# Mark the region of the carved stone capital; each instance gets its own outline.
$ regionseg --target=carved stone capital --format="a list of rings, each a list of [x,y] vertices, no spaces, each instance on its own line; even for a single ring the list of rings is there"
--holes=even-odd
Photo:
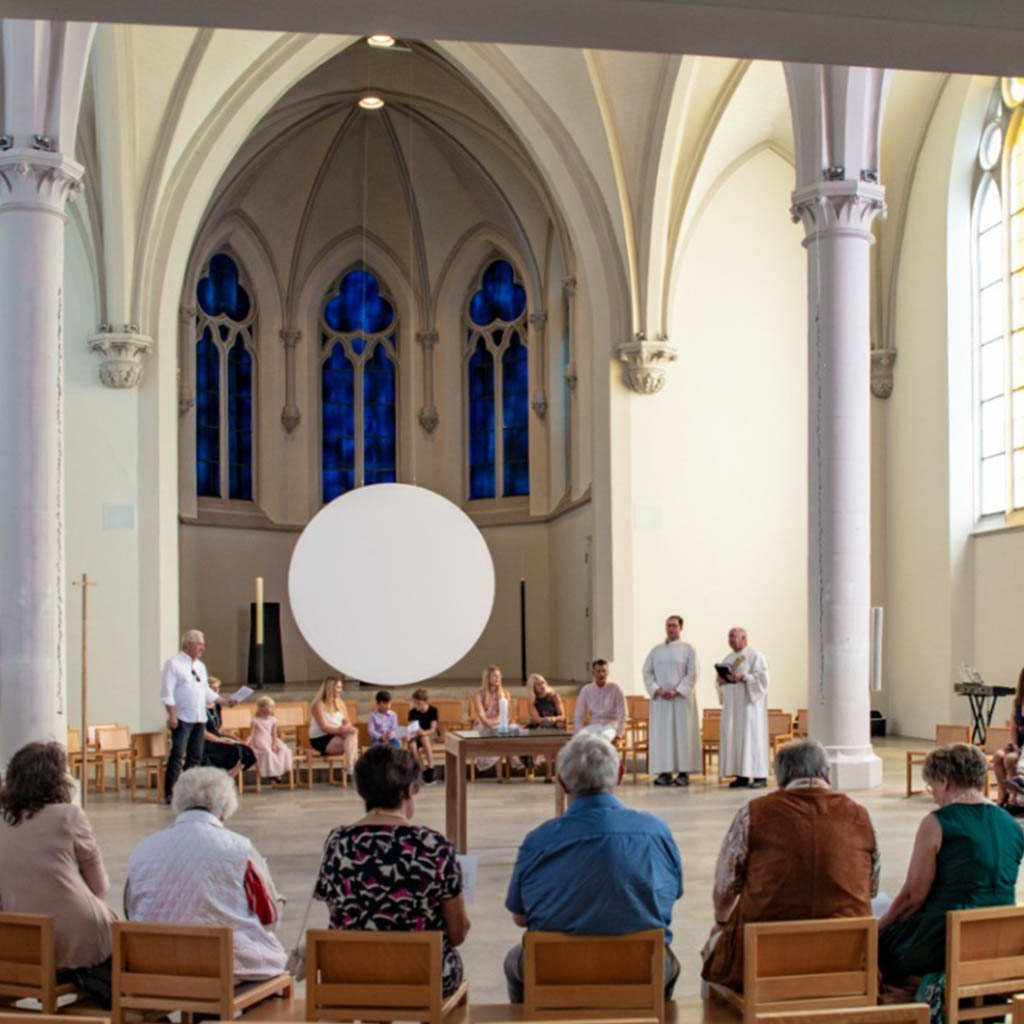
[[[431,351],[437,344],[440,336],[436,330],[422,330],[416,332],[415,339],[423,347],[425,351]]]
[[[624,374],[627,385],[635,392],[648,395],[660,392],[664,388],[666,371],[669,365],[678,359],[678,350],[669,344],[666,336],[660,335],[653,340],[648,340],[643,332],[638,332],[633,340],[620,343],[615,347],[615,355],[625,366]]]
[[[792,192],[791,216],[794,222],[802,222],[806,232],[805,245],[825,235],[852,235],[872,242],[871,225],[875,218],[886,216],[885,190],[883,185],[854,180],[820,181]]]
[[[543,330],[547,323],[548,319],[548,314],[543,311],[538,311],[528,315],[528,322],[538,330]]]
[[[282,409],[281,420],[283,426],[287,433],[291,433],[297,428],[301,421],[301,412],[298,406],[293,404],[285,404]]]
[[[123,389],[137,387],[141,381],[143,372],[143,357],[149,353],[153,344],[152,339],[139,333],[136,325],[120,325],[120,330],[104,324],[100,328],[100,332],[88,339],[89,348],[103,358],[99,371],[100,380],[107,387]]]
[[[432,434],[436,429],[439,423],[439,414],[437,409],[432,405],[422,407],[418,415],[418,421],[424,431],[428,434]]]
[[[539,418],[544,419],[548,408],[548,401],[545,393],[543,389],[539,387],[535,392],[531,402],[531,407]]]
[[[578,379],[577,369],[575,361],[571,361],[566,366],[564,372],[564,377],[570,393],[574,394],[576,390]]]
[[[30,209],[53,214],[65,218],[65,205],[74,199],[82,188],[83,166],[61,154],[39,149],[13,146],[0,152],[0,212],[9,209]]]
[[[178,317],[178,322],[180,326],[184,327],[186,326],[191,327],[194,323],[197,313],[196,307],[188,305],[179,306]]]
[[[571,299],[574,297],[577,284],[576,278],[572,276],[566,276],[562,278],[562,290],[566,298]]]
[[[871,350],[871,391],[874,396],[881,399],[888,399],[892,394],[894,378],[893,373],[898,351],[891,348],[882,348]]]
[[[176,377],[178,388],[178,406],[179,416],[185,416],[195,404],[195,400],[184,380],[180,365],[176,370]]]
[[[302,338],[302,334],[301,330],[290,328],[284,328],[279,331],[280,339],[286,348],[293,349],[298,345]]]

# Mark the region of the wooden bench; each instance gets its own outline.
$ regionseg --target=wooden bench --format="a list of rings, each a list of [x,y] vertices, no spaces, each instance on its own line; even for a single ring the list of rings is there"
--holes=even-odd
[[[446,998],[442,996],[442,934],[438,931],[397,932],[331,930],[310,930],[306,934],[306,1015],[309,1021],[333,1020],[416,1021],[438,1024],[456,1008],[465,1006],[468,1000],[468,981],[463,981],[455,992]]]
[[[966,725],[941,724],[936,726],[936,734],[935,745],[939,746],[956,743],[970,743],[970,727]],[[930,751],[922,750],[907,750],[906,755],[906,797],[924,790],[912,788],[913,766],[922,764]]]
[[[1009,1010],[1011,997],[1024,991],[1024,906],[1004,906],[969,910],[949,911],[947,916],[946,955],[946,1002],[944,1019],[947,1024],[956,1024],[960,1021],[999,1018]],[[1000,997],[1001,1005],[982,1005],[985,997]],[[960,1002],[967,1000],[969,1005],[961,1007]]]
[[[923,1002],[902,1004],[831,1010],[821,1010],[790,1013],[771,1013],[758,1016],[757,1021],[762,1024],[929,1024],[930,1015],[929,1006]]]
[[[754,923],[746,924],[744,931],[744,990],[742,994],[718,983],[709,983],[709,990],[739,1011],[745,1024],[753,1024],[761,1016],[768,1013],[873,1006],[877,1001],[878,974],[877,961],[877,919],[869,917]]]
[[[164,1014],[179,1011],[190,1021],[193,1013],[215,1014],[230,1021],[237,1012],[273,996],[292,997],[294,980],[290,974],[281,974],[266,980],[255,982],[236,994],[233,961],[233,930],[228,927],[200,926],[117,921],[113,925],[112,1024],[125,1024],[127,1011],[159,1011]]]
[[[655,1017],[660,1023],[665,1020],[664,977],[665,945],[663,929],[653,929],[619,936],[578,936],[552,932],[530,931],[525,932],[523,949],[524,1013],[527,1017],[557,1013],[562,1020],[585,1015],[579,1012],[598,1010],[604,1015]]]
[[[57,1003],[60,996],[78,992],[72,983],[58,984],[56,966],[53,918],[45,915],[10,913],[0,913],[0,1001],[11,1003],[28,998],[37,999],[41,1004],[43,1014],[54,1015],[57,1011]]]

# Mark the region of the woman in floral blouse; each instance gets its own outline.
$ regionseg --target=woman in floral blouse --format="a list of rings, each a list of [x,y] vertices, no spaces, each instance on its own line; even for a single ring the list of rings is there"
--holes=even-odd
[[[375,745],[360,758],[355,767],[357,789],[365,804],[367,814],[350,826],[335,828],[327,837],[314,895],[328,905],[331,928],[358,930],[403,931],[438,930],[443,934],[442,990],[445,997],[453,993],[462,981],[463,966],[456,948],[465,940],[470,924],[465,905],[461,872],[453,846],[437,831],[412,823],[415,796],[419,788],[420,767],[409,751]]]

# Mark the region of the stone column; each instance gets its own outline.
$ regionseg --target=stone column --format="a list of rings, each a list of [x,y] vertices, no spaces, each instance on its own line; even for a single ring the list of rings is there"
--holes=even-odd
[[[546,344],[546,333],[548,314],[542,311],[530,313],[528,320],[530,331],[530,348],[533,355],[532,361],[537,368],[536,377],[537,384],[531,402],[531,407],[539,418],[544,419],[548,408],[548,403],[545,386],[547,361]]]
[[[423,404],[418,415],[418,420],[423,430],[428,434],[433,434],[439,424],[439,415],[435,402],[434,369],[434,351],[438,342],[439,336],[437,330],[427,330],[416,331],[416,340],[421,345],[423,352]]]
[[[287,433],[292,433],[298,426],[301,421],[301,412],[296,399],[296,348],[302,337],[301,330],[288,328],[280,330],[279,335],[285,349],[285,402],[281,414],[281,421]]]
[[[870,744],[869,649],[870,585],[870,251],[874,218],[884,214],[884,189],[878,182],[878,140],[885,89],[885,71],[789,64],[786,68],[798,147],[798,186],[793,195],[792,216],[804,224],[808,257],[809,343],[808,551],[809,617],[809,733],[828,749],[834,785],[846,789],[862,789],[882,783],[882,767]]]

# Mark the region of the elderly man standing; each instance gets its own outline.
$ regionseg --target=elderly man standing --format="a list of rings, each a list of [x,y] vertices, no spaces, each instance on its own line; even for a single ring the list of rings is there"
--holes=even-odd
[[[597,658],[592,664],[593,681],[582,688],[578,696],[575,709],[574,722],[577,731],[583,729],[585,720],[589,730],[599,732],[612,742],[616,742],[622,737],[626,716],[626,702],[622,690],[616,683],[608,681],[609,670],[607,661]]]
[[[776,756],[775,771],[779,789],[744,805],[737,813],[723,842],[716,865],[713,900],[716,924],[703,951],[703,978],[741,992],[743,980],[744,930],[746,923],[785,920],[871,916],[871,898],[878,892],[879,858],[877,838],[866,809],[845,795],[830,789],[827,754],[819,742],[805,739],[784,745]]]
[[[670,999],[680,967],[670,948],[672,907],[682,894],[682,867],[678,848],[666,823],[649,813],[628,808],[612,794],[619,772],[619,756],[609,741],[599,734],[589,731],[577,734],[558,754],[556,765],[558,782],[568,794],[569,806],[563,817],[550,820],[528,834],[520,847],[505,902],[516,923],[529,929],[584,935],[620,935],[648,929],[665,929],[665,996]],[[510,1002],[522,1003],[523,994],[522,947],[510,949],[504,964]]]
[[[719,672],[716,683],[722,707],[720,742],[720,776],[725,777],[734,776],[729,788],[765,788],[768,770],[769,750],[766,698],[769,681],[768,666],[763,655],[748,645],[747,631],[741,627],[733,627],[728,634],[729,653],[719,664],[728,672],[725,677]]]
[[[649,716],[650,772],[656,775],[654,785],[672,785],[672,771],[677,772],[674,783],[684,787],[689,784],[688,773],[701,771],[701,753],[697,710],[694,689],[698,672],[697,656],[693,647],[681,639],[683,616],[671,615],[665,622],[666,639],[651,650],[643,666],[644,685],[651,698]]]
[[[191,629],[182,636],[182,649],[165,663],[162,673],[161,700],[166,710],[168,727],[171,731],[171,747],[167,761],[165,777],[165,801],[170,804],[174,786],[181,771],[183,757],[186,769],[201,765],[204,752],[204,736],[207,704],[234,706],[236,701],[223,699],[210,687],[205,665],[199,660],[205,648],[205,639],[202,631]]]

